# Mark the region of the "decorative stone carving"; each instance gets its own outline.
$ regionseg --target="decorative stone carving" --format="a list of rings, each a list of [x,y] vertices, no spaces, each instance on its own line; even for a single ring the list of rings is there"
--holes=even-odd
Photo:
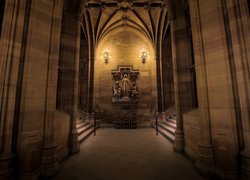
[[[138,103],[139,101],[139,95],[138,88],[136,84],[139,74],[139,70],[134,70],[132,66],[118,66],[118,70],[112,70],[111,74],[112,74],[114,82],[112,91],[113,91],[112,103],[127,103],[131,102],[134,103]]]
[[[117,80],[113,86],[113,96],[114,100],[119,100],[121,97],[121,91],[122,93],[119,81],[118,82]]]

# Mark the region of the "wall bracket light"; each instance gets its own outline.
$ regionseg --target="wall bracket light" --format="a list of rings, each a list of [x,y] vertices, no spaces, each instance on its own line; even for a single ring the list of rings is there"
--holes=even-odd
[[[140,56],[141,59],[143,64],[145,64],[147,59],[151,58],[150,57],[148,52],[144,47],[140,52],[139,58]]]
[[[104,60],[105,64],[108,64],[111,58],[112,58],[111,55],[111,51],[110,50],[106,48],[106,49],[103,50],[102,55],[102,56]]]

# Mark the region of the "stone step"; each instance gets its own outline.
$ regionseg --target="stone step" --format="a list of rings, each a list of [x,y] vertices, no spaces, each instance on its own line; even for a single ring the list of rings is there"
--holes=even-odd
[[[90,123],[83,121],[78,121],[77,125],[76,126],[77,129],[79,129],[87,125],[88,124]]]
[[[160,123],[159,126],[163,129],[167,131],[174,136],[175,136],[175,128],[174,128],[163,123]]]
[[[167,119],[167,121],[171,123],[176,124],[176,119]]]
[[[94,130],[94,126],[91,124],[87,122],[83,121],[78,121],[77,125],[76,128],[77,126],[78,137],[79,143],[83,142],[85,140],[92,134],[93,134]],[[97,121],[97,125],[96,129],[100,127],[100,123],[98,122]]]
[[[79,143],[83,142],[85,140],[91,135],[93,134],[94,130],[94,128],[90,128],[87,130],[83,132],[85,133],[82,133],[82,134],[78,136]]]
[[[161,135],[169,141],[169,142],[174,143],[175,137],[175,136],[170,133],[166,130],[160,126],[158,126],[158,130]]]
[[[176,129],[176,123],[175,123],[168,121],[163,121],[162,123],[166,124],[166,125],[171,127],[175,129]]]
[[[77,129],[78,135],[79,136],[85,132],[89,129],[93,127],[94,126],[88,123],[85,124],[85,125]]]

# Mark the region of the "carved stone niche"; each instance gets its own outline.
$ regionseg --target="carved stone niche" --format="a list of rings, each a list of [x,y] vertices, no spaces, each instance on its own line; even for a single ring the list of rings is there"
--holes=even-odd
[[[134,70],[132,65],[120,65],[116,70],[112,70],[111,72],[113,79],[113,85],[112,89],[113,93],[112,101],[113,103],[124,104],[128,104],[132,103],[134,104],[139,102],[139,93],[137,85],[137,81],[139,78],[139,70],[135,69]]]

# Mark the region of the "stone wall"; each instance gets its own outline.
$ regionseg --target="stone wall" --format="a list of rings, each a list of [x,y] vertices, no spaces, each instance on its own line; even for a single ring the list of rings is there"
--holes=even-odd
[[[247,12],[247,2],[242,0],[236,2],[232,1],[216,0],[207,1],[203,0],[199,1],[194,1],[190,0],[190,9],[194,47],[195,59],[197,78],[198,100],[200,115],[199,119],[200,129],[200,144],[206,144],[208,150],[212,145],[214,157],[215,167],[218,175],[224,178],[237,178],[237,167],[239,163],[239,153],[243,148],[242,144],[249,144],[249,139],[242,136],[240,128],[243,124],[243,131],[249,133],[249,125],[244,123],[249,120],[249,110],[247,114],[245,107],[250,105],[244,99],[249,99],[249,90],[246,91],[246,85],[249,86],[249,77],[245,71],[245,67],[249,65],[249,60],[246,59],[246,54],[249,54],[249,44],[243,42],[249,42],[249,15]],[[248,49],[239,53],[239,49]],[[248,145],[244,151],[249,151]]]
[[[62,8],[62,2],[55,3],[48,0],[38,2],[34,1],[30,2],[30,6],[29,19],[26,20],[28,23],[27,31],[25,35],[26,40],[26,44],[23,44],[24,48],[23,54],[23,69],[20,99],[20,105],[18,137],[17,151],[20,167],[19,166],[20,175],[24,177],[29,176],[35,176],[39,171],[41,160],[42,147],[44,147],[48,140],[52,143],[54,140],[53,133],[48,133],[48,131],[54,131],[49,123],[53,124],[54,120],[53,116],[55,109],[56,86],[57,78],[57,65],[59,57],[60,35],[61,28],[60,27]]]
[[[69,143],[70,125],[70,116],[67,114],[63,112],[59,112],[57,111],[55,115],[56,123],[56,130],[55,135],[56,133],[55,139],[57,144],[58,160],[61,161],[68,157],[69,151]]]
[[[48,161],[52,159],[54,164],[54,151],[56,146],[55,139],[55,124],[57,72],[59,53],[61,29],[61,24],[63,5],[63,1],[52,1],[48,0],[42,1],[31,1],[27,0],[15,1],[10,0],[6,2],[5,13],[1,38],[1,78],[0,82],[1,106],[1,117],[0,121],[1,131],[1,140],[5,139],[5,145],[1,141],[0,167],[3,164],[7,165],[8,160],[10,163],[12,159],[1,161],[7,151],[10,157],[17,157],[16,165],[10,164],[5,172],[5,167],[1,168],[0,176],[5,175],[12,171],[14,167],[18,166],[18,173],[21,179],[38,178],[41,171],[47,168]],[[47,156],[46,152],[51,152],[49,156]],[[3,129],[6,129],[7,133],[4,133]],[[7,112],[6,116],[2,112]]]
[[[192,110],[183,114],[183,121],[184,131],[185,137],[184,135],[185,147],[185,154],[191,159],[195,161],[197,158],[198,147],[196,143],[200,141],[199,134],[200,134],[199,119],[199,113],[198,109],[194,109],[196,110]]]
[[[103,110],[104,122],[109,123],[119,119],[126,114],[126,116],[131,116],[135,118],[140,122],[149,122],[150,119],[156,105],[156,79],[154,54],[149,42],[146,42],[134,33],[127,31],[115,34],[111,37],[105,42],[100,45],[97,50],[97,55],[95,61],[95,85],[94,96],[95,106]],[[131,112],[127,112],[125,107],[121,105],[116,105],[112,103],[112,87],[114,82],[112,79],[111,70],[114,70],[118,68],[118,65],[132,65],[134,69],[138,69],[140,72],[139,78],[137,81],[137,85],[139,89],[139,94],[140,100],[138,104],[130,108]],[[111,51],[112,58],[108,64],[106,65],[101,57],[101,52],[106,48],[110,49]],[[139,53],[142,48],[145,48],[149,51],[150,57],[145,64],[142,64],[141,60],[139,57]]]

